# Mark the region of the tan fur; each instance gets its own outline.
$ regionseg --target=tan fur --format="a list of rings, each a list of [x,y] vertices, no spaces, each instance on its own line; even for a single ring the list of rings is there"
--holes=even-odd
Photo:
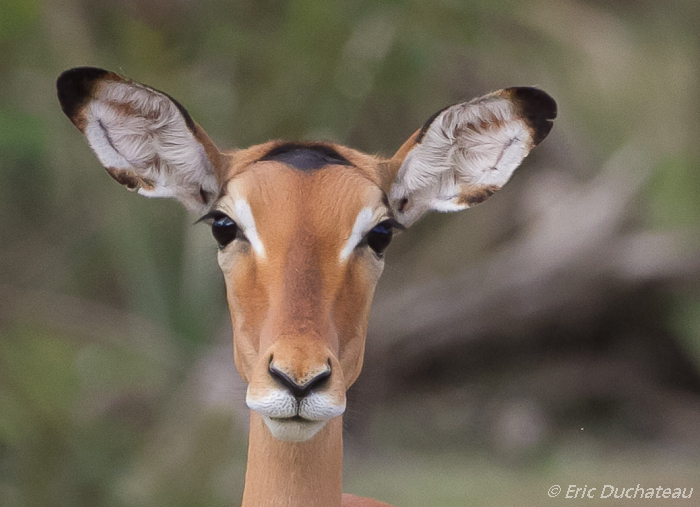
[[[258,414],[251,412],[251,418],[248,457],[242,507],[341,507],[342,459],[342,420],[337,418],[329,422],[323,430],[311,440],[299,443],[279,441],[272,436]]]
[[[262,262],[251,255],[238,256],[226,278],[231,312],[237,338],[236,363],[246,381],[252,379],[255,362],[259,362],[257,355],[267,349],[280,336],[328,337],[328,350],[340,363],[347,388],[358,376],[363,346],[354,342],[364,340],[364,325],[358,326],[357,320],[368,314],[369,304],[380,266],[369,252],[357,252],[345,266],[337,261],[338,252],[349,235],[359,211],[369,204],[388,217],[392,214],[382,201],[382,190],[372,181],[375,176],[366,156],[344,153],[364,167],[336,166],[307,173],[290,168],[278,162],[251,163],[275,145],[271,143],[263,147],[257,147],[234,154],[229,173],[233,175],[223,196],[213,206],[232,214],[235,200],[241,198],[249,203],[268,256]],[[220,253],[222,268],[226,271],[227,253]],[[259,368],[267,368],[263,361]]]
[[[388,217],[391,213],[384,203],[383,190],[375,183],[382,180],[376,172],[379,160],[339,146],[331,146],[357,166],[335,166],[305,173],[275,161],[255,162],[278,143],[272,142],[231,154],[227,185],[214,207],[233,215],[236,199],[244,199],[250,206],[266,255],[262,260],[244,243],[239,251],[219,253],[219,260],[225,275],[234,332],[235,362],[240,373],[249,384],[249,395],[261,395],[279,387],[268,371],[271,360],[290,377],[303,383],[330,364],[332,373],[323,393],[344,406],[346,391],[359,375],[362,366],[366,328],[372,296],[381,271],[381,263],[366,249],[355,252],[346,264],[338,261],[338,253],[347,239],[360,209],[369,205]],[[273,437],[256,412],[251,412],[251,432],[243,507],[272,505],[333,507],[341,504],[342,440],[342,418],[331,419],[319,433],[307,442],[283,442]],[[383,504],[358,504],[358,497],[346,497],[345,505],[387,505]]]

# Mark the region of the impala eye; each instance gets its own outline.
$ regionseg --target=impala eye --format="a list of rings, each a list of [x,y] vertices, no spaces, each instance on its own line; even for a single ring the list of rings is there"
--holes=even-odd
[[[391,220],[386,220],[378,224],[366,234],[366,240],[369,247],[377,254],[381,256],[389,245],[393,236],[393,229],[395,226],[395,221]]]
[[[228,216],[224,216],[214,220],[211,225],[212,233],[220,248],[223,248],[233,241],[238,235],[238,227],[234,221]]]
[[[219,211],[214,211],[205,215],[197,221],[211,221],[211,226],[212,234],[221,250],[238,237],[239,233],[239,229],[235,222],[227,215]]]

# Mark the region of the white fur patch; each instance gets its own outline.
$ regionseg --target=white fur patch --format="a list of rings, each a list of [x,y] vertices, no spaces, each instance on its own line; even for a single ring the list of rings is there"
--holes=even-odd
[[[460,201],[460,196],[481,188],[501,188],[510,178],[515,170],[533,147],[532,135],[529,128],[517,113],[513,103],[496,92],[469,102],[455,105],[442,112],[431,124],[420,143],[408,153],[400,169],[390,192],[390,198],[398,219],[402,224],[408,226],[429,210],[446,211],[457,211],[468,208],[469,204]],[[403,212],[400,204],[403,199],[408,200]]]
[[[237,199],[234,203],[234,209],[238,225],[241,227],[245,235],[249,241],[255,253],[261,258],[265,258],[265,248],[258,235],[254,218],[248,202],[242,199]]]
[[[314,436],[326,425],[327,421],[307,421],[275,419],[263,416],[263,420],[273,436],[275,438],[282,441],[291,442],[302,442],[310,440]]]
[[[320,421],[330,419],[342,415],[345,411],[346,403],[344,398],[342,404],[336,404],[330,394],[322,392],[313,392],[301,400],[299,406],[299,415],[307,419]]]
[[[260,414],[274,437],[284,441],[292,441],[299,442],[308,440],[324,427],[327,421],[344,413],[346,406],[345,399],[339,404],[334,401],[330,394],[313,392],[298,401],[289,391],[278,389],[269,389],[264,396],[252,396],[250,385],[246,397],[246,405]],[[298,415],[305,420],[290,419]]]
[[[218,187],[213,167],[203,147],[188,128],[184,118],[173,102],[163,94],[139,84],[106,81],[98,85],[85,111],[87,122],[85,134],[91,147],[105,167],[131,171],[138,176],[154,182],[156,188],[149,190],[141,187],[139,194],[149,197],[176,197],[193,211],[203,212],[209,207],[200,200],[200,190],[210,193],[217,193]]]
[[[341,403],[337,403],[330,394],[322,392],[312,392],[299,401],[287,390],[274,388],[267,389],[263,396],[254,396],[249,386],[246,398],[246,403],[249,408],[269,417],[276,418],[288,418],[298,415],[308,420],[317,421],[327,420],[343,414],[346,407],[344,398]]]
[[[355,248],[360,242],[372,224],[373,220],[373,213],[371,207],[365,207],[359,213],[353,226],[351,234],[340,253],[340,262],[345,262],[349,257]]]
[[[249,408],[256,411],[265,416],[275,418],[288,418],[297,415],[297,402],[293,395],[286,390],[276,389],[269,389],[264,396],[253,396],[249,385],[246,397],[246,403]]]

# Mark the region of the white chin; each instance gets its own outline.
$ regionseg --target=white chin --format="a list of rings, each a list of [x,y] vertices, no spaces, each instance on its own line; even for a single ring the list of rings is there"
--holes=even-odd
[[[310,421],[306,420],[274,419],[263,415],[263,419],[271,433],[274,437],[282,441],[293,442],[303,442],[309,440],[321,430],[325,425],[327,421]]]

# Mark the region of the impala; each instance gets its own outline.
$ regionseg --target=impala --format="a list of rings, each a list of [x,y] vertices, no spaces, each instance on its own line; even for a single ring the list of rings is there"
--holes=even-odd
[[[416,131],[390,159],[369,155],[335,143],[272,141],[245,149],[221,152],[179,103],[166,94],[108,71],[94,68],[75,68],[62,73],[56,84],[63,111],[84,136],[111,178],[146,197],[173,197],[210,224],[224,277],[232,322],[235,365],[247,385],[246,403],[251,410],[248,458],[242,505],[246,507],[281,506],[315,507],[386,506],[382,501],[341,494],[342,446],[342,416],[346,407],[346,392],[361,372],[371,300],[384,263],[384,254],[396,229],[406,229],[428,211],[460,211],[482,202],[502,187],[531,149],[546,137],[556,116],[556,103],[549,95],[535,88],[508,88],[440,110]]]

